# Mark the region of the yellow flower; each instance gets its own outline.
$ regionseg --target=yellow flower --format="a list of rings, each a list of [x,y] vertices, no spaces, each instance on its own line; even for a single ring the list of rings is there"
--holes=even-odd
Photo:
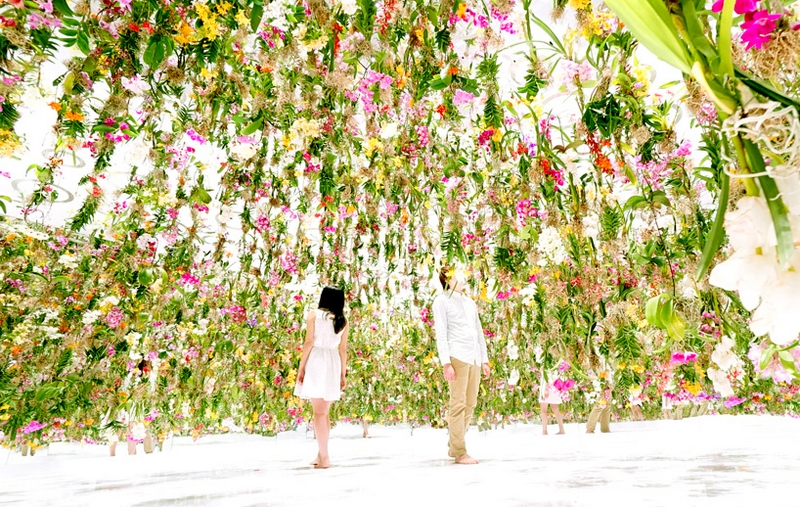
[[[223,2],[217,5],[217,12],[222,15],[225,15],[232,7],[232,5],[226,1]]]
[[[381,141],[372,136],[368,141],[365,150],[365,154],[368,158],[371,157],[375,150],[382,154],[384,146]]]
[[[236,14],[235,19],[239,25],[241,27],[248,26],[250,22],[243,10],[238,10],[240,11]]]
[[[702,390],[702,386],[699,382],[697,383],[691,383],[687,382],[685,385],[686,390],[690,392],[691,394],[696,396]]]
[[[501,141],[503,137],[503,133],[499,130],[496,129],[493,134],[492,139],[495,142],[499,142]]]
[[[207,68],[203,67],[200,72],[201,76],[202,77],[206,79],[211,78],[215,75],[210,71]]]
[[[591,8],[591,0],[569,0],[569,6],[577,10],[586,10],[587,8]]]
[[[178,29],[178,34],[174,36],[175,41],[182,45],[186,45],[192,42],[195,33],[193,28],[184,21],[182,21]]]

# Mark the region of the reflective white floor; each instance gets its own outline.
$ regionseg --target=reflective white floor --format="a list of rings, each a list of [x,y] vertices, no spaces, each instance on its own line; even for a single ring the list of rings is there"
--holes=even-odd
[[[239,506],[370,505],[393,506],[579,506],[583,505],[644,506],[733,506],[800,505],[800,419],[764,416],[708,416],[692,419],[612,424],[612,433],[586,435],[580,425],[567,425],[567,436],[542,435],[540,426],[524,425],[480,433],[473,429],[466,437],[470,453],[481,460],[480,466],[453,465],[446,457],[446,431],[418,427],[412,435],[408,427],[370,427],[371,439],[361,439],[361,427],[343,425],[332,430],[330,470],[313,470],[306,464],[317,452],[311,433],[300,431],[267,438],[239,434],[205,437],[196,442],[182,438],[166,445],[163,453],[128,455],[121,445],[116,458],[107,457],[107,447],[57,443],[31,457],[0,455],[0,505],[29,506],[123,506],[188,505]]]

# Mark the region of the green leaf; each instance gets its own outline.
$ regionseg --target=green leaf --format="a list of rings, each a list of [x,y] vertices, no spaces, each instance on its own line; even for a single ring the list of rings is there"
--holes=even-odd
[[[77,42],[77,46],[83,53],[87,55],[90,53],[90,49],[88,32],[84,31],[85,30],[80,30],[77,35],[76,42]]]
[[[629,198],[626,202],[624,206],[624,210],[633,210],[641,208],[647,205],[647,199],[642,196],[635,195]]]
[[[444,80],[440,78],[436,78],[430,82],[430,88],[433,90],[437,91],[445,89],[449,84]]]
[[[794,252],[794,241],[788,216],[788,210],[783,202],[778,188],[773,178],[767,174],[763,156],[755,143],[748,139],[742,139],[743,145],[749,166],[752,172],[759,175],[757,179],[764,194],[772,218],[777,240],[778,261],[784,266],[788,265]]]
[[[64,16],[72,16],[75,14],[68,5],[66,0],[53,0],[52,5],[58,12]]]
[[[264,12],[263,5],[257,3],[253,8],[251,12],[250,20],[250,24],[252,31],[256,32],[261,22]]]
[[[149,44],[144,53],[143,58],[144,63],[153,68],[158,67],[165,58],[166,47],[165,46],[160,35],[154,35],[150,40]]]
[[[753,91],[782,104],[786,106],[793,107],[800,112],[800,102],[789,96],[788,96],[777,90],[770,84],[764,81],[758,79],[743,71],[736,69],[735,72],[736,76]]]
[[[259,118],[258,120],[254,121],[242,130],[241,135],[248,135],[253,133],[261,128],[263,123],[263,119]]]
[[[716,215],[710,232],[706,238],[701,258],[694,278],[699,281],[706,273],[725,236],[724,227],[724,220],[729,200],[730,178],[726,172],[722,171],[720,174],[721,182],[721,187]]]
[[[797,369],[792,355],[789,351],[783,350],[778,351],[778,356],[782,366],[789,372],[797,376]]]
[[[778,347],[774,344],[770,343],[765,349],[762,354],[760,361],[759,366],[761,370],[765,370],[768,366],[772,359],[774,354]]]
[[[725,0],[723,6],[718,27],[718,47],[720,59],[720,71],[723,75],[734,76],[734,69],[732,61],[732,45],[731,34],[733,15],[735,0]]]
[[[63,84],[64,90],[66,94],[71,94],[74,86],[74,82],[75,78],[74,73],[70,72],[66,77],[64,80]]]
[[[635,37],[639,41],[659,58],[685,73],[690,73],[691,63],[686,47],[679,38],[669,12],[663,0],[605,0],[606,5],[624,22],[628,29]]]

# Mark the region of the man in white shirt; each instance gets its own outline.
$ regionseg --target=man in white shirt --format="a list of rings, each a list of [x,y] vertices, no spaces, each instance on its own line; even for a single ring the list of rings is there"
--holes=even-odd
[[[454,457],[457,464],[478,464],[477,460],[468,455],[465,446],[465,434],[470,424],[477,401],[481,367],[486,378],[490,373],[486,344],[475,302],[463,293],[463,282],[456,279],[449,267],[444,267],[440,270],[439,279],[444,291],[434,299],[433,309],[438,355],[443,368],[444,377],[450,385],[450,402],[448,422],[449,432],[449,456]]]

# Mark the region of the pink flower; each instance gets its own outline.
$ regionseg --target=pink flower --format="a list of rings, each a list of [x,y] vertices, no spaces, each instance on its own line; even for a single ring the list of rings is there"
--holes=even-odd
[[[751,12],[755,10],[758,6],[760,0],[736,0],[734,11],[738,14],[743,14]],[[717,0],[712,7],[712,12],[718,13],[722,11],[723,7],[724,0]]]
[[[38,431],[45,427],[46,425],[41,423],[37,420],[32,420],[24,429],[23,427],[23,432],[24,434],[28,434],[33,432]]]
[[[453,99],[454,105],[460,105],[467,104],[471,102],[475,99],[475,95],[460,89],[457,90]]]
[[[746,50],[756,47],[757,49],[761,49],[763,45],[770,41],[772,32],[776,29],[775,21],[781,17],[781,14],[771,14],[766,10],[762,10],[752,14],[748,14],[745,21],[739,26],[744,30],[741,37],[743,42],[746,43]]]
[[[731,408],[736,406],[746,401],[744,398],[738,398],[734,396],[735,397],[729,397],[724,403],[725,407],[727,408]]]

